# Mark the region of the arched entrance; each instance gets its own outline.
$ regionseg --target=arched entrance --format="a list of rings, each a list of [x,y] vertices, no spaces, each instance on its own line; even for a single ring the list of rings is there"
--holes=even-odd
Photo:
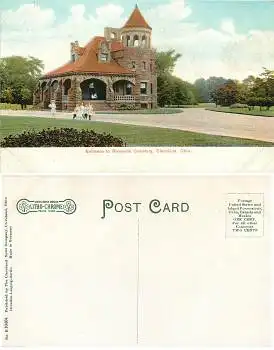
[[[98,79],[89,79],[84,81],[80,84],[80,85],[82,92],[82,100],[90,100],[99,101],[106,100],[106,85],[102,80]]]
[[[63,83],[63,97],[62,95],[63,108],[66,109],[68,108],[69,100],[69,91],[71,88],[71,79],[66,79]]]
[[[133,83],[127,80],[117,80],[113,85],[114,95],[114,99],[117,101],[126,102],[130,102],[135,101],[135,99],[133,95]]]
[[[57,80],[54,80],[51,84],[51,99],[56,100],[56,93],[59,86],[59,84]]]
[[[124,95],[132,95],[133,91],[133,85],[130,81],[124,80],[119,80],[113,84],[113,89],[115,94]]]
[[[47,109],[50,101],[49,90],[49,88],[46,81],[45,81],[41,84],[42,96],[42,105],[44,109]]]

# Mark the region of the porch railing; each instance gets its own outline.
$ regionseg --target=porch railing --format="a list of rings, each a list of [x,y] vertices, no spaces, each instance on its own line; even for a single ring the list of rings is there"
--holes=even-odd
[[[124,102],[135,102],[135,96],[129,95],[114,95],[114,99],[115,101]]]

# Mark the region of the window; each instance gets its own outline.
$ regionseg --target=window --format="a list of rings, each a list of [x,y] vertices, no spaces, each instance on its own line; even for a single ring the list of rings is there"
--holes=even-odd
[[[108,59],[108,54],[102,53],[100,56],[100,60],[104,62],[106,62]]]
[[[130,36],[127,36],[126,39],[126,46],[130,46]]]
[[[135,69],[136,67],[136,62],[134,61],[132,61],[132,68]]]
[[[146,62],[144,60],[143,65],[143,70],[146,70]]]
[[[134,47],[138,47],[139,45],[139,38],[136,34],[133,39],[133,45]]]
[[[72,54],[72,62],[75,62],[76,58],[76,55],[74,54]]]
[[[152,73],[153,69],[153,65],[154,64],[150,63],[150,70]]]
[[[115,39],[116,37],[116,33],[112,32],[111,35],[111,39]]]
[[[153,84],[151,82],[151,94],[153,94]]]
[[[141,82],[140,87],[140,93],[143,94],[147,94],[147,82]]]
[[[126,88],[126,95],[131,95],[132,93],[132,87],[131,83],[127,83]]]
[[[145,47],[146,45],[146,36],[142,36],[142,47]]]

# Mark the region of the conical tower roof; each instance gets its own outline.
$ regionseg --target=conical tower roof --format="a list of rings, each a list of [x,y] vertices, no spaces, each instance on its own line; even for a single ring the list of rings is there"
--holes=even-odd
[[[144,18],[137,5],[136,6],[125,25],[124,24],[123,28],[137,28],[135,27],[143,28],[152,29],[148,24]]]

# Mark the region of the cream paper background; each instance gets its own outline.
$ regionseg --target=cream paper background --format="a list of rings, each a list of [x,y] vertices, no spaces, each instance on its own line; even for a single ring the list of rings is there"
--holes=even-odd
[[[180,173],[187,174],[191,174],[195,173],[202,174],[222,174],[263,173],[274,174],[274,147],[140,147],[138,148],[13,148],[1,150],[1,172],[4,174],[16,174],[20,173],[37,174],[78,174],[101,173],[139,173],[152,174],[167,173],[176,174]]]
[[[18,346],[51,346],[112,345],[195,346],[267,346],[271,341],[271,232],[271,176],[216,176],[120,175],[53,176],[45,175],[3,175],[3,195],[8,197],[9,223],[13,227],[14,311],[9,314],[9,342],[3,345]],[[264,233],[263,237],[243,238],[226,238],[225,213],[227,193],[264,193]],[[77,211],[72,216],[61,213],[33,213],[21,216],[14,207],[20,198],[27,198],[31,200],[61,200],[71,197],[77,204]],[[111,199],[119,201],[140,201],[144,204],[140,213],[125,213],[107,214],[106,219],[102,220],[102,199]],[[147,204],[153,197],[165,201],[188,201],[191,212],[152,214],[147,209]]]

